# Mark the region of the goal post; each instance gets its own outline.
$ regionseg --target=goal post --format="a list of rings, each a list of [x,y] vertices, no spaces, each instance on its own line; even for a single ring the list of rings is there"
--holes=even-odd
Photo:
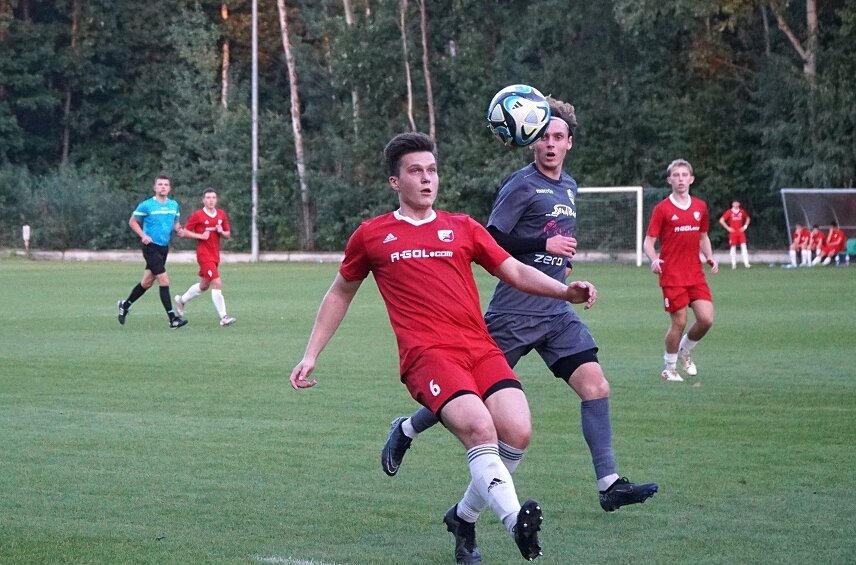
[[[578,214],[575,233],[578,243],[578,252],[583,256],[600,256],[606,259],[619,259],[628,254],[634,258],[637,266],[642,266],[643,220],[643,190],[641,186],[627,186],[623,187],[579,187],[576,205]]]
[[[847,238],[856,238],[856,189],[809,188],[782,188],[781,193],[787,232],[787,239],[789,243],[794,229],[794,225],[798,223],[809,228],[816,224],[823,230],[829,229],[829,223],[835,220]]]

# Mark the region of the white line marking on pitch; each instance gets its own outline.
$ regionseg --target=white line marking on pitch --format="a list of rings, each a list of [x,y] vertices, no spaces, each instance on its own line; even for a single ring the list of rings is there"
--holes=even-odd
[[[261,563],[280,565],[340,565],[340,564],[320,562],[321,561],[308,560],[310,561],[299,559],[287,558],[276,556],[270,556],[266,557],[260,556],[254,556],[255,560]]]

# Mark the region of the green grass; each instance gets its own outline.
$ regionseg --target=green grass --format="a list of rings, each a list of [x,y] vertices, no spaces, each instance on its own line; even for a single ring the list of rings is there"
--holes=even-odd
[[[4,258],[0,268],[0,563],[221,563],[452,564],[452,540],[440,520],[464,489],[468,474],[462,447],[441,428],[419,438],[396,479],[379,470],[378,453],[391,418],[416,406],[398,381],[395,343],[373,282],[367,281],[334,340],[320,358],[317,388],[297,393],[286,379],[301,355],[318,304],[335,272],[336,265],[269,264],[224,266],[224,293],[236,326],[220,329],[208,294],[189,304],[187,328],[170,331],[155,291],[143,296],[123,328],[115,320],[115,304],[137,282],[142,265],[121,263],[45,263]],[[620,472],[637,481],[658,481],[662,490],[648,503],[607,514],[598,507],[590,459],[579,429],[579,401],[531,355],[518,366],[533,412],[534,440],[515,478],[521,498],[538,498],[545,510],[542,564],[591,563],[856,563],[856,496],[851,486],[856,466],[856,268],[789,270],[759,266],[709,277],[716,303],[716,326],[694,353],[701,377],[682,384],[658,381],[666,322],[655,277],[643,267],[580,264],[575,275],[595,282],[602,296],[595,308],[582,314],[601,346],[601,360],[610,383],[615,448]],[[485,564],[521,563],[518,551],[489,512],[478,525]],[[173,295],[195,281],[193,265],[171,266]],[[486,299],[492,280],[479,274]]]

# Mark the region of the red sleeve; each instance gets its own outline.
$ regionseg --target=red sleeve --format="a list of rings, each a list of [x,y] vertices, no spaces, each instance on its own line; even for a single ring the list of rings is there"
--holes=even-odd
[[[728,209],[721,215],[720,219],[728,221],[730,209]]]
[[[703,212],[702,213],[702,217],[700,221],[700,233],[709,233],[709,213],[707,205],[702,201]]]
[[[199,216],[197,212],[193,212],[189,218],[184,226],[184,229],[192,232],[196,232],[196,228],[199,223]]]
[[[348,281],[353,281],[365,279],[370,271],[370,263],[364,241],[363,234],[365,228],[365,224],[361,224],[348,240],[345,250],[344,259],[338,270],[342,277]]]
[[[473,257],[473,261],[481,266],[491,274],[495,274],[497,267],[511,256],[507,251],[503,249],[483,226],[471,218],[468,218],[474,246]]]
[[[231,229],[230,224],[226,212],[221,210],[222,216],[222,229],[225,231],[229,231],[230,233]]]
[[[659,238],[661,233],[663,217],[662,216],[662,210],[659,204],[657,205],[652,212],[651,219],[647,230],[646,235],[653,238]]]

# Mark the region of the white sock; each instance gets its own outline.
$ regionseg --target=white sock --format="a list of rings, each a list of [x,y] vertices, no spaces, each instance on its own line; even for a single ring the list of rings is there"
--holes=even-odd
[[[479,496],[486,502],[502,521],[511,534],[521,507],[518,500],[511,475],[500,458],[498,444],[482,444],[468,450],[467,454],[471,475],[471,485]],[[458,506],[460,518],[467,519],[467,515]]]
[[[401,425],[402,431],[404,435],[411,439],[416,438],[419,434],[412,425],[411,418],[408,417],[407,419],[403,421]]]
[[[741,252],[744,264],[744,266],[749,267],[750,265],[748,255],[748,250],[746,244],[741,244]]]
[[[212,301],[218,314],[220,318],[222,318],[227,315],[225,303],[222,293],[222,289],[212,289],[211,294]]]
[[[619,474],[614,473],[598,479],[597,478],[598,490],[601,491],[606,491],[619,478]]]
[[[690,351],[696,346],[698,342],[693,340],[689,339],[686,333],[682,338],[679,344],[679,351],[683,350]]]
[[[730,250],[730,256],[733,270],[734,269],[736,268],[737,255],[736,252],[736,247],[731,245]]]
[[[671,353],[666,352],[663,357],[665,366],[666,368],[675,369],[677,361],[678,353],[669,354]]]
[[[793,266],[797,266],[796,251],[794,250],[789,250],[789,254],[790,262]]]
[[[189,287],[188,289],[181,298],[181,302],[184,304],[188,303],[191,300],[202,293],[199,282]]]
[[[811,261],[811,256],[809,251],[807,250],[802,250],[801,253],[802,264],[806,265],[810,265]]]
[[[487,506],[486,500],[479,494],[477,489],[471,481],[462,499],[458,504],[458,513],[461,518],[469,522],[476,522],[480,515]],[[513,474],[520,463],[525,453],[525,449],[519,449],[511,446],[500,441],[498,444],[500,458],[502,462],[508,470],[510,474]]]

